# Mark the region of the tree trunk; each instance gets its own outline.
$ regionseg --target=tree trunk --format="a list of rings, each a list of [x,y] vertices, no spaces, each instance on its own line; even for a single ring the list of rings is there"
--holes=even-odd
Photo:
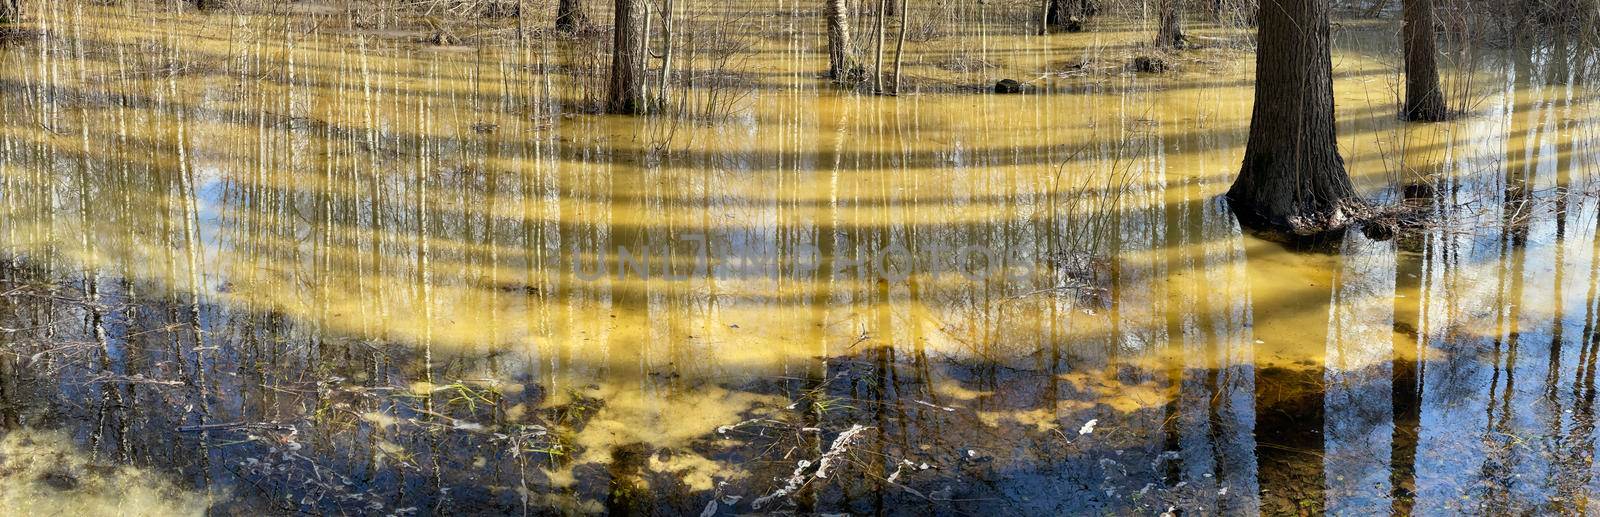
[[[1250,135],[1241,171],[1227,196],[1242,226],[1266,231],[1288,237],[1312,235],[1342,230],[1367,206],[1356,193],[1337,148],[1331,64],[1329,12],[1328,0],[1271,0],[1260,11],[1255,99]]]
[[[873,87],[874,93],[880,94],[884,92],[884,84],[885,70],[883,66],[887,9],[888,0],[878,0],[878,13],[875,20],[876,24],[875,28],[876,36]]]
[[[527,38],[528,32],[526,24],[528,9],[526,3],[527,0],[517,0],[517,40],[522,43]],[[349,10],[346,12],[353,12],[353,10]]]
[[[1384,8],[1386,8],[1390,0],[1374,0],[1371,6],[1367,10],[1363,12],[1363,17],[1375,18],[1380,15]]]
[[[1251,26],[1257,25],[1259,6],[1257,0],[1212,0],[1210,7],[1214,21],[1220,24]]]
[[[1156,45],[1161,48],[1172,49],[1181,49],[1187,45],[1187,38],[1182,29],[1181,22],[1181,0],[1161,0],[1159,11],[1159,27],[1156,39]]]
[[[643,107],[641,97],[642,89],[641,54],[640,22],[634,14],[635,0],[614,0],[614,31],[612,62],[606,112],[613,114],[639,114]]]
[[[1045,25],[1052,30],[1071,32],[1079,32],[1083,30],[1085,21],[1099,11],[1097,0],[1046,0],[1049,2],[1045,10]]]
[[[1406,94],[1403,117],[1412,121],[1439,121],[1448,118],[1448,111],[1441,88],[1437,63],[1436,39],[1433,0],[1404,0],[1403,42],[1405,58]]]
[[[1048,35],[1051,27],[1050,19],[1055,0],[1042,0],[1040,6],[1041,6],[1039,22],[1037,35],[1043,36]]]
[[[900,93],[903,58],[903,53],[906,41],[908,24],[907,15],[908,15],[907,6],[908,0],[899,0],[899,15],[900,23],[894,60],[893,85],[892,94],[897,95]]]
[[[836,81],[847,82],[859,80],[862,71],[852,46],[851,31],[845,0],[825,0],[825,7],[828,29],[829,65],[828,77]]]
[[[577,31],[587,24],[588,20],[584,9],[581,0],[559,0],[555,22],[555,28],[560,31],[569,33]]]
[[[670,83],[673,60],[674,17],[675,13],[673,0],[663,0],[663,11],[661,17],[662,43],[661,68],[656,103],[664,110],[668,102],[668,91]]]

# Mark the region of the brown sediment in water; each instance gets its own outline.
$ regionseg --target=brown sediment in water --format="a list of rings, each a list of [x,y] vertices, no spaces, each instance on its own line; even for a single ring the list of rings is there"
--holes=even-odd
[[[11,514],[78,515],[143,514],[148,515],[203,515],[214,499],[208,494],[185,489],[167,476],[146,469],[97,462],[86,455],[72,438],[64,433],[14,428],[0,435],[0,508]]]
[[[1219,197],[1237,171],[1250,104],[1249,54],[1219,46],[1186,52],[1166,74],[1130,74],[1124,66],[1148,36],[1135,23],[1103,18],[1090,33],[1032,37],[996,20],[907,47],[908,93],[892,99],[858,95],[816,78],[825,63],[808,28],[781,32],[758,17],[696,27],[730,38],[719,55],[679,56],[701,83],[676,85],[683,113],[636,118],[594,116],[600,48],[584,38],[441,53],[370,28],[312,30],[305,18],[148,14],[88,6],[51,11],[49,38],[0,50],[0,254],[15,259],[0,280],[0,411],[6,425],[69,429],[80,452],[183,480],[188,491],[230,490],[218,510],[332,513],[549,511],[699,513],[709,505],[739,513],[797,476],[808,481],[777,509],[863,513],[1159,513],[1171,507],[1227,513],[1362,512],[1403,504],[1463,511],[1554,509],[1592,494],[1584,464],[1544,458],[1592,455],[1594,240],[1592,90],[1539,77],[1557,63],[1490,55],[1458,80],[1482,89],[1474,116],[1420,128],[1394,118],[1391,35],[1380,23],[1352,23],[1339,34],[1335,74],[1342,153],[1364,195],[1417,202],[1429,222],[1384,243],[1350,231],[1311,253],[1243,234]],[[813,477],[842,434],[858,427],[832,476]],[[1004,76],[1029,84],[1028,96],[980,94]],[[1229,27],[1190,31],[1239,38]]]

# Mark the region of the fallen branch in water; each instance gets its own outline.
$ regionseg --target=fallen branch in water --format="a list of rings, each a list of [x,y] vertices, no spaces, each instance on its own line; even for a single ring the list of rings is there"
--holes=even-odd
[[[796,468],[783,487],[772,493],[752,501],[752,508],[758,510],[771,501],[787,496],[797,491],[806,483],[812,479],[824,479],[828,477],[828,470],[835,460],[846,452],[860,434],[870,428],[855,423],[851,428],[838,435],[824,454],[814,463],[808,460],[800,460]],[[808,475],[807,472],[813,464],[817,465],[814,473]]]
[[[234,429],[253,429],[276,430],[293,430],[292,426],[278,422],[233,422],[229,423],[224,423],[184,426],[177,429],[180,432],[197,432]]]

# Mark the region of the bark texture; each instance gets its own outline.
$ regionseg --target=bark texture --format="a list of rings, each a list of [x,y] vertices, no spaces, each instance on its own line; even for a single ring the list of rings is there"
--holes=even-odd
[[[1440,84],[1437,60],[1435,21],[1433,0],[1405,0],[1403,7],[1404,23],[1402,33],[1405,58],[1406,92],[1403,115],[1408,121],[1439,121],[1448,118],[1448,110]]]
[[[1181,18],[1181,0],[1161,0],[1159,10],[1159,27],[1156,40],[1156,45],[1163,48],[1174,49],[1184,48],[1188,43],[1187,38],[1182,29]]]
[[[614,31],[611,73],[606,108],[606,113],[617,114],[639,114],[645,105],[642,99],[641,42],[642,23],[635,14],[635,0],[614,0]]]
[[[559,0],[555,21],[555,28],[560,31],[567,32],[574,32],[588,24],[586,13],[580,0]]]
[[[1337,148],[1330,50],[1329,7],[1326,0],[1265,0],[1260,13],[1255,98],[1249,141],[1240,173],[1228,194],[1232,208],[1244,227],[1293,236],[1307,236],[1344,229],[1366,206],[1355,191]]]
[[[863,72],[856,56],[853,46],[849,16],[845,0],[825,0],[825,13],[828,29],[829,66],[828,77],[836,81],[856,81],[860,79]]]
[[[1099,12],[1097,0],[1047,0],[1045,12],[1045,25],[1052,30],[1070,32],[1079,32],[1083,30],[1085,21]]]

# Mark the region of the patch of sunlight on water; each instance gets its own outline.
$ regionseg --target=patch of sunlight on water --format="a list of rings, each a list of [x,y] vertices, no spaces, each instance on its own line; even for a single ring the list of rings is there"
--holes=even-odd
[[[88,7],[58,13],[65,22],[42,42],[0,50],[0,252],[17,259],[0,286],[6,342],[29,352],[0,363],[0,379],[37,352],[38,372],[0,385],[0,416],[54,422],[73,415],[199,484],[304,495],[297,509],[386,511],[435,506],[467,511],[554,504],[572,511],[614,510],[633,485],[648,487],[662,511],[700,511],[713,496],[739,509],[835,449],[861,471],[797,497],[800,505],[868,511],[861,488],[875,486],[902,504],[955,505],[1004,500],[1022,512],[1140,512],[1182,503],[1221,512],[1319,510],[1571,508],[1593,491],[1589,466],[1570,459],[1593,451],[1596,230],[1593,95],[1549,55],[1491,55],[1451,91],[1474,91],[1472,116],[1447,124],[1408,126],[1396,121],[1391,30],[1357,23],[1343,33],[1335,62],[1342,152],[1362,190],[1375,199],[1422,201],[1442,218],[1438,229],[1384,243],[1351,234],[1331,252],[1298,252],[1242,234],[1222,201],[1244,147],[1252,98],[1247,54],[1212,48],[1166,77],[1125,73],[1040,78],[1032,95],[988,96],[936,85],[1034,75],[1144,37],[1134,28],[1043,38],[985,35],[979,58],[994,65],[980,77],[939,67],[969,36],[915,48],[909,66],[930,91],[896,98],[861,96],[819,85],[802,39],[761,42],[730,117],[707,121],[592,116],[572,111],[583,99],[582,47],[440,53],[354,33],[270,34],[271,21],[242,16],[231,33],[213,24],[154,23]],[[256,474],[248,464],[304,447],[279,473]],[[854,423],[872,427],[859,442],[834,443]]]
[[[65,433],[20,429],[0,435],[0,510],[12,515],[140,515],[203,516],[211,503],[211,496],[184,489],[162,474],[128,466],[108,465],[94,461]]]

